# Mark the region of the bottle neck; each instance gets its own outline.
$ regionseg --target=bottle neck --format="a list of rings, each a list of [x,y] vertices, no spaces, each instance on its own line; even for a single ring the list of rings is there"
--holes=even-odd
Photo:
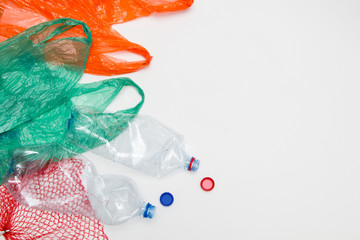
[[[142,208],[144,209],[143,212],[143,216],[144,218],[148,218],[152,219],[153,218],[155,214],[156,208],[155,206],[149,203],[148,203]]]
[[[185,165],[185,169],[192,172],[196,172],[198,169],[200,164],[200,160],[199,160],[194,157],[190,157],[186,160]]]

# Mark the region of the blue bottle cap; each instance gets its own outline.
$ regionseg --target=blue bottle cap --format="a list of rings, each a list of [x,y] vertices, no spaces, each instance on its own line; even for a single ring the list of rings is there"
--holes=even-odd
[[[174,200],[174,198],[172,194],[168,192],[164,192],[160,197],[160,201],[163,206],[168,206],[172,205],[172,204]]]

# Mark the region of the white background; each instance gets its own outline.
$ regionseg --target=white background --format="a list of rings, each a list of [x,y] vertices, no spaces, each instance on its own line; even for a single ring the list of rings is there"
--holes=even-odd
[[[118,173],[130,176],[137,182],[144,198],[158,206],[156,217],[152,220],[137,218],[118,226],[105,226],[109,239],[155,239],[160,240],[207,239],[275,240],[320,239],[360,239],[360,116],[359,112],[360,96],[360,0],[309,0],[297,1],[281,0],[231,1],[197,0],[190,9],[182,12],[154,15],[116,26],[117,30],[131,41],[141,44],[154,56],[150,66],[136,73],[127,74],[143,88],[146,94],[146,101],[141,113],[149,114],[184,135],[190,152],[201,160],[199,172],[195,174],[180,170],[169,177],[154,179],[112,163],[98,159],[95,163],[101,173]],[[127,89],[112,108],[117,110],[125,103],[130,105],[136,102],[135,91]],[[217,185],[212,192],[203,192],[198,183],[206,176],[213,177]],[[175,203],[169,207],[161,207],[159,196],[166,190],[175,196]],[[85,80],[104,79],[100,77],[87,76]]]

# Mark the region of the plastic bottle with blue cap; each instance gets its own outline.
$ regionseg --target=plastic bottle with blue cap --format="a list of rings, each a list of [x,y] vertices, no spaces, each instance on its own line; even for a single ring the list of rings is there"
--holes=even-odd
[[[93,164],[83,156],[77,156],[76,158],[66,159],[56,162],[48,162],[44,165],[39,155],[39,160],[28,162],[19,162],[15,160],[15,170],[5,184],[7,188],[16,200],[22,205],[45,211],[53,211],[61,213],[70,214],[82,215],[90,217],[94,217],[104,224],[113,225],[118,225],[132,218],[141,216],[148,219],[154,218],[156,207],[149,203],[145,202],[141,196],[136,183],[129,178],[125,176],[114,174],[99,175],[96,170]],[[36,155],[36,151],[30,151],[20,154],[29,154]]]
[[[137,115],[128,125],[127,129],[122,132],[119,136],[112,140],[105,143],[101,146],[90,151],[100,156],[152,176],[159,177],[169,174],[177,169],[184,169],[188,171],[195,172],[198,170],[200,161],[188,154],[185,150],[183,136],[171,129],[165,126],[150,116],[142,115]]]
[[[137,186],[130,178],[120,175],[111,174],[103,175],[98,179],[95,179],[90,176],[86,176],[83,174],[82,178],[88,194],[88,197],[96,217],[104,224],[113,225],[120,224],[132,218],[140,216],[151,219],[155,216],[156,207],[149,203],[144,202],[138,190]]]

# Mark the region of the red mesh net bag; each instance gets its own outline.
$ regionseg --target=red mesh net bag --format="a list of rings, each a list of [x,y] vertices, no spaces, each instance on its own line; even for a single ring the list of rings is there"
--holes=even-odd
[[[11,193],[20,204],[42,210],[54,211],[64,213],[78,214],[92,217],[94,216],[91,205],[84,187],[82,183],[81,175],[85,166],[82,160],[72,158],[54,162],[48,162],[45,166],[37,167],[37,163],[32,162],[23,173],[17,173],[10,177],[5,185]],[[39,165],[44,163],[40,161]]]
[[[92,211],[90,203],[86,195],[85,189],[81,183],[81,170],[84,166],[81,160],[71,159],[58,162],[50,163],[39,171],[28,174],[20,181],[17,177],[11,178],[5,186],[0,186],[0,231],[3,231],[6,239],[22,240],[27,239],[108,239],[104,232],[103,227],[99,221],[84,215],[91,215]],[[26,206],[20,204],[22,201],[27,202]],[[43,211],[39,209],[46,209],[55,211]],[[32,184],[35,182],[39,184]]]
[[[93,42],[85,72],[90,73],[104,75],[113,75],[134,72],[148,65],[151,61],[151,57],[148,51],[141,46],[128,40],[112,29],[111,25],[125,22],[157,12],[157,13],[182,10],[188,8],[193,4],[193,0],[92,0],[0,0],[0,40],[4,40],[17,34],[27,28],[39,23],[57,18],[71,18],[83,21],[90,27],[93,37]],[[106,55],[120,51],[126,51],[137,54],[143,57],[143,60],[137,61],[127,61]]]
[[[104,232],[103,227],[97,220],[81,215],[74,215],[58,213],[54,212],[42,211],[20,205],[15,200],[4,186],[0,186],[0,232],[3,231],[5,239],[14,240],[41,239],[104,239],[108,239]]]

